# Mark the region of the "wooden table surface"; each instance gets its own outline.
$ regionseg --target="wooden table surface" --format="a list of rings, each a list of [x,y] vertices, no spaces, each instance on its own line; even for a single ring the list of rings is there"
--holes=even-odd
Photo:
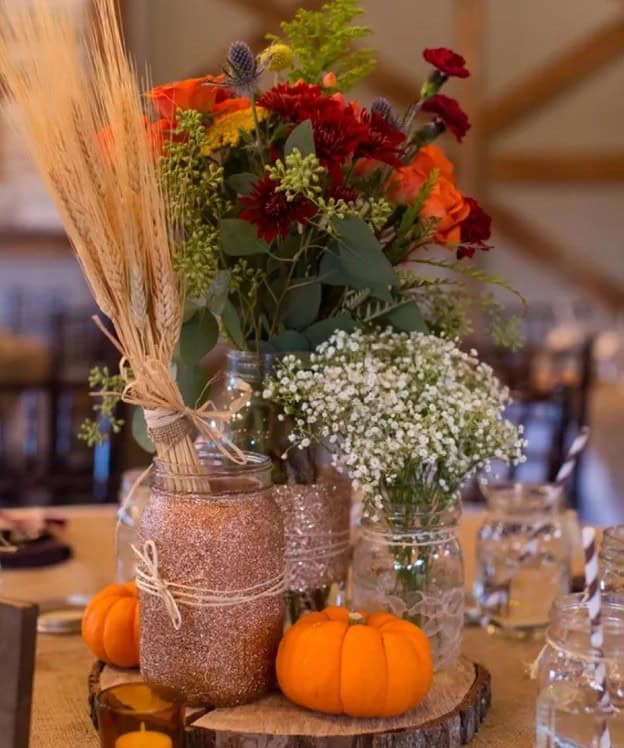
[[[60,636],[40,635],[38,639],[33,707],[31,748],[89,748],[100,744],[90,722],[87,704],[87,678],[94,660],[78,636]],[[74,549],[75,557],[66,563],[40,570],[24,571],[5,571],[0,574],[0,592],[3,596],[37,602],[77,594],[92,594],[114,578],[114,509],[110,507],[74,507],[67,509],[55,509],[50,515],[62,516],[68,520],[67,539]],[[470,744],[476,748],[527,748],[533,744],[535,688],[527,673],[527,666],[537,657],[540,644],[509,641],[489,636],[480,629],[470,628],[465,630],[464,653],[489,669],[493,677],[493,705],[476,739]],[[468,578],[472,578],[475,533],[481,518],[479,513],[468,512],[462,521],[460,536],[464,550]]]

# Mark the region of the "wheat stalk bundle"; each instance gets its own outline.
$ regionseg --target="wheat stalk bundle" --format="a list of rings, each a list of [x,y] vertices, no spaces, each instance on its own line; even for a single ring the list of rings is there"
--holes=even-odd
[[[230,413],[216,412],[209,402],[199,411],[186,407],[170,370],[174,348],[179,338],[183,304],[182,291],[172,266],[172,224],[159,178],[157,161],[147,131],[140,86],[124,48],[114,0],[94,0],[90,28],[81,34],[69,10],[57,7],[48,0],[17,2],[0,0],[0,65],[7,90],[17,105],[18,128],[25,134],[29,150],[55,202],[100,310],[113,321],[116,344],[122,357],[121,369],[129,377],[123,400],[144,407],[159,456],[178,466],[198,466],[192,439],[193,426],[211,437],[219,436]],[[243,456],[229,444],[228,453],[236,459]]]

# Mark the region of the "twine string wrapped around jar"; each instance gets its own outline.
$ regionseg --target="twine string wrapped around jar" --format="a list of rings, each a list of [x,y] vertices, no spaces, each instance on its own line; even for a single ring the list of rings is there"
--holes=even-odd
[[[286,575],[285,571],[260,583],[246,588],[231,590],[213,590],[178,584],[163,579],[159,571],[157,546],[152,540],[147,540],[141,550],[133,546],[132,548],[142,564],[137,570],[136,584],[141,592],[161,598],[175,630],[180,630],[182,623],[181,605],[196,608],[220,608],[244,604],[283,593],[286,585]]]

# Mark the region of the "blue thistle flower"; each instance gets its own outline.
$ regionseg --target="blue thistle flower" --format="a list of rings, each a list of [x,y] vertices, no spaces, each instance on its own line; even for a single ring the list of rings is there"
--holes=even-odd
[[[258,81],[264,69],[259,63],[248,44],[242,41],[235,41],[230,45],[227,58],[227,66],[225,71],[227,78],[227,85],[241,95],[245,96],[249,96],[253,93],[257,86]]]
[[[371,113],[375,114],[382,117],[387,120],[390,120],[393,116],[392,107],[389,101],[384,97],[379,96],[374,99],[371,105]]]

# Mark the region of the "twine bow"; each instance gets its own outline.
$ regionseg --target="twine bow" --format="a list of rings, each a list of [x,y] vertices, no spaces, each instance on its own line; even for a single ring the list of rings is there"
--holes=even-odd
[[[235,386],[240,393],[225,410],[219,410],[210,399],[198,408],[187,406],[168,365],[162,360],[152,357],[132,361],[132,372],[130,372],[126,355],[119,342],[106,328],[98,317],[93,317],[95,323],[122,355],[118,370],[126,383],[121,395],[122,402],[143,408],[150,436],[154,442],[170,449],[195,430],[207,440],[213,442],[222,455],[239,464],[246,464],[247,460],[243,451],[226,436],[225,428],[235,414],[251,400],[252,387],[242,379],[235,379]],[[101,392],[96,394],[118,394]]]

